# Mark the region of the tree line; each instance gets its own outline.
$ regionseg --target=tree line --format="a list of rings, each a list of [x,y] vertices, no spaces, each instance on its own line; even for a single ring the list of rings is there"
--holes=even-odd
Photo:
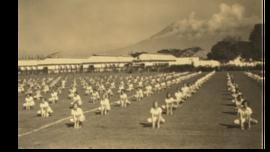
[[[234,59],[238,56],[240,56],[245,59],[248,60],[253,60],[260,61],[262,58],[262,24],[256,24],[253,29],[249,36],[249,40],[247,41],[242,41],[240,37],[234,37],[230,36],[226,37],[221,41],[217,42],[211,49],[211,50],[212,51],[207,54],[208,59],[212,59],[217,60],[222,62],[226,62],[230,60]]]

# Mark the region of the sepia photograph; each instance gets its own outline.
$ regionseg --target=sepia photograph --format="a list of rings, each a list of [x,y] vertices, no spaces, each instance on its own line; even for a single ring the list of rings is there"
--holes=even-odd
[[[264,0],[18,0],[18,149],[265,149],[265,60],[264,41],[265,29]]]

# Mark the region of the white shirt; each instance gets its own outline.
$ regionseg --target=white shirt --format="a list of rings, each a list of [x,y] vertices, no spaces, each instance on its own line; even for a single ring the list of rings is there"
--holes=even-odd
[[[150,109],[150,113],[155,117],[157,117],[161,115],[162,114],[162,110],[159,106],[158,108],[152,108]]]
[[[240,117],[243,119],[246,119],[251,116],[252,112],[253,113],[251,108],[249,107],[248,107],[245,109],[239,108],[238,111],[240,113]]]
[[[166,104],[170,104],[173,103],[174,100],[171,96],[170,98],[166,98],[165,101]]]

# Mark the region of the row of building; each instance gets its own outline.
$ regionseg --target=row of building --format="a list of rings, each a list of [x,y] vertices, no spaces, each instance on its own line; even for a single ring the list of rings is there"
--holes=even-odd
[[[32,71],[43,71],[47,73],[51,73],[74,72],[92,72],[113,71],[119,71],[124,70],[129,67],[151,67],[164,66],[168,67],[173,66],[187,65],[191,65],[195,67],[218,67],[221,65],[220,62],[213,60],[202,60],[198,57],[176,57],[172,55],[162,54],[151,54],[145,53],[147,54],[142,54],[135,58],[130,56],[91,56],[87,58],[76,59],[74,58],[47,58],[43,60],[18,60],[18,72],[20,73]]]

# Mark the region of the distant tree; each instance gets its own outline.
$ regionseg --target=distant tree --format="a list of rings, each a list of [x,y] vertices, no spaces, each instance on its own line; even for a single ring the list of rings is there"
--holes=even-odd
[[[210,59],[218,60],[224,62],[226,62],[237,57],[239,54],[233,50],[233,47],[232,46],[236,43],[233,41],[234,42],[230,41],[226,41],[222,40],[224,41],[220,41],[212,47],[211,52],[207,54],[207,57]]]
[[[217,42],[211,49],[211,52],[208,53],[207,56],[209,59],[213,59],[221,61],[225,61],[225,62],[233,59],[239,56],[246,59],[259,60],[261,59],[261,55],[262,47],[261,48],[262,38],[261,33],[262,25],[260,24],[256,24],[253,30],[250,35],[249,40],[251,41],[242,41],[240,37],[229,36],[225,37],[222,41]]]
[[[180,49],[163,49],[156,52],[158,53],[169,54],[173,55],[177,57],[188,57],[193,55],[197,52],[201,50],[203,50],[199,47],[190,47],[192,48]]]
[[[142,54],[146,53],[148,52],[134,52],[130,53],[130,57],[131,56],[135,58]]]
[[[239,36],[227,36],[222,40],[224,41],[232,43],[237,43],[237,42],[242,40],[243,39]]]
[[[262,26],[264,25],[260,24],[256,24],[254,27],[254,28],[249,37],[249,39],[253,48],[253,51],[254,59],[259,60],[261,60],[262,56],[262,36],[263,38],[262,33]]]

